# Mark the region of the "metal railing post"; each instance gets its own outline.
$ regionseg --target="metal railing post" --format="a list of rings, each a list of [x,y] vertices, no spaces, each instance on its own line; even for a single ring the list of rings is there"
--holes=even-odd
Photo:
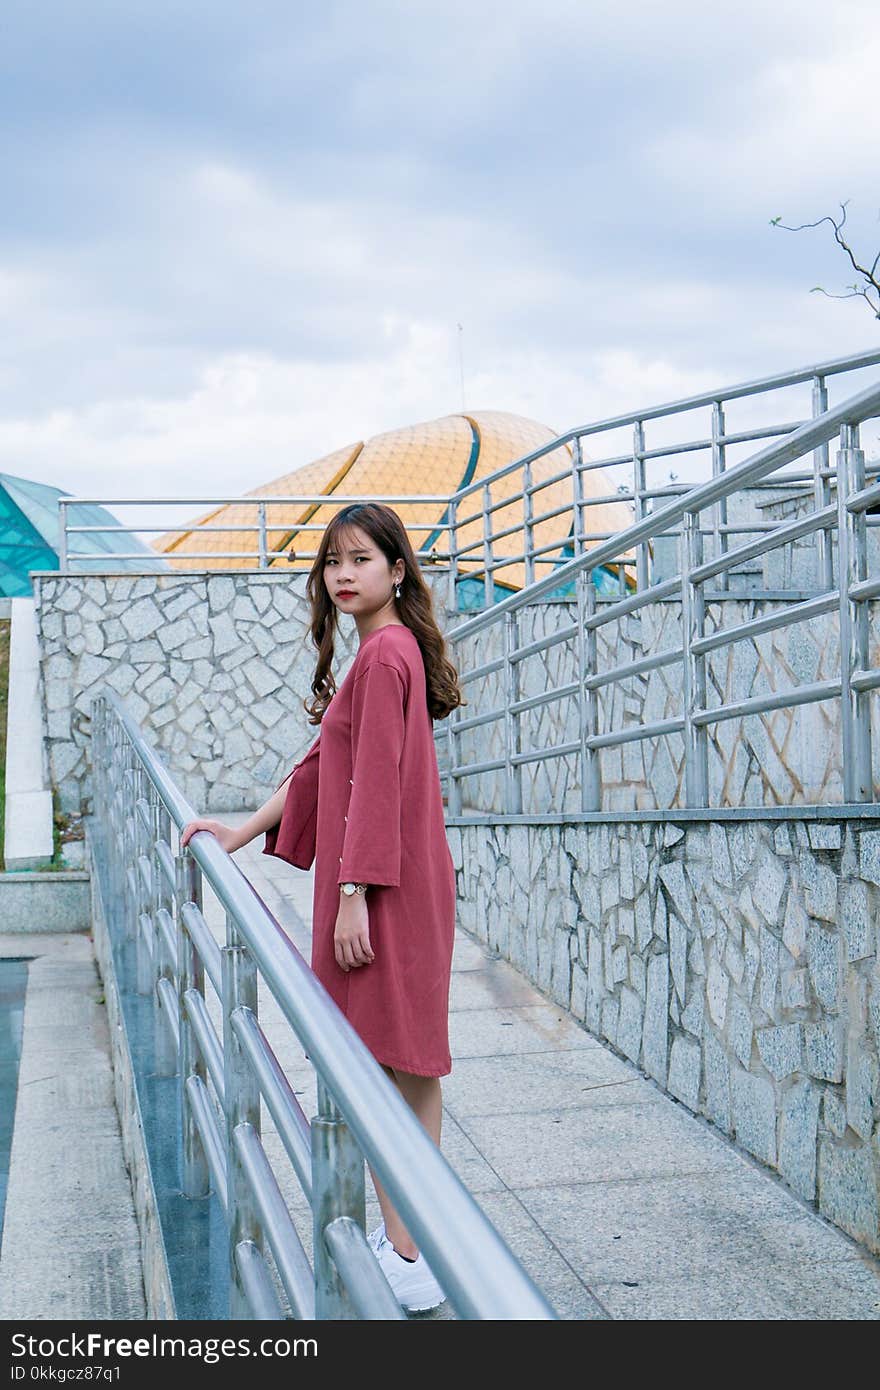
[[[210,1177],[206,1155],[187,1095],[187,1079],[195,1074],[205,1086],[207,1082],[206,1063],[197,1045],[185,1003],[187,991],[194,990],[204,997],[204,965],[185,928],[182,918],[183,904],[189,902],[202,909],[201,871],[192,856],[185,850],[175,856],[175,916],[177,947],[177,981],[179,1036],[179,1108],[182,1140],[180,1182],[184,1196],[191,1198],[204,1197],[210,1190]]]
[[[492,515],[491,510],[492,500],[490,484],[486,483],[482,489],[483,505],[483,541],[484,563],[484,604],[487,609],[493,607],[494,595],[494,582],[492,536]]]
[[[645,453],[645,436],[644,423],[638,420],[634,426],[633,447],[633,472],[634,522],[640,522],[645,515],[644,494],[646,488]],[[648,541],[641,541],[637,547],[637,588],[640,592],[648,586]],[[621,559],[621,572],[624,564]]]
[[[87,746],[87,753],[88,765],[91,771],[92,793],[92,815],[97,816],[100,811],[99,791],[100,775],[98,762],[101,750],[101,731],[100,727],[101,709],[100,704],[92,706],[91,717],[90,736]]]
[[[68,533],[68,503],[63,499],[59,499],[58,557],[59,563],[59,573],[63,575],[67,574],[69,562]]]
[[[104,753],[105,730],[104,723],[104,704],[99,698],[93,703],[91,731],[89,743],[89,754],[92,777],[93,814],[96,820],[103,823],[106,815],[106,782],[105,778],[106,760]]]
[[[864,487],[864,453],[858,446],[858,428],[843,425],[837,459],[838,560],[841,673],[841,715],[844,797],[849,804],[871,800],[873,789],[871,761],[870,694],[852,689],[852,678],[855,670],[866,670],[869,664],[868,611],[865,601],[852,601],[849,591],[851,585],[867,578],[866,524],[864,511],[851,517],[846,504],[850,493]]]
[[[169,1020],[165,1015],[165,1006],[158,982],[165,977],[174,985],[174,967],[167,961],[167,950],[160,917],[166,899],[165,882],[158,854],[158,843],[162,835],[162,811],[157,792],[149,783],[149,794],[152,844],[149,848],[152,884],[150,907],[152,930],[155,1045],[156,1075],[163,1077],[173,1076],[177,1073],[178,1055]]]
[[[456,758],[458,751],[457,741],[459,737],[457,726],[459,715],[458,709],[454,709],[449,715],[446,723],[448,759],[447,788],[447,806],[448,814],[452,816],[460,816],[462,812],[462,792],[460,779],[454,776],[452,770],[456,763]]]
[[[129,861],[123,856],[126,840],[125,777],[124,739],[122,728],[115,718],[111,726],[109,740],[112,771],[112,798],[110,823],[104,829],[112,848],[112,874],[111,885],[115,907],[124,934],[128,935],[128,899],[126,866]]]
[[[726,446],[723,442],[726,431],[726,423],[723,402],[718,400],[712,404],[712,452],[711,461],[713,477],[720,477],[726,470]],[[720,497],[713,510],[714,558],[719,557],[728,551],[728,535],[722,528],[728,524],[727,497]],[[718,585],[721,590],[729,590],[729,571],[724,569],[718,577]]]
[[[141,859],[152,861],[151,847],[145,844],[148,833],[142,823],[136,802],[147,797],[148,780],[144,771],[138,765],[134,775],[134,829],[135,849],[134,866],[137,910],[135,920],[137,972],[137,992],[144,995],[154,994],[155,990],[153,953],[151,948],[152,936],[152,924],[150,912],[150,891],[145,882]]]
[[[232,1016],[237,1010],[248,1009],[257,1016],[257,970],[251,954],[239,940],[232,917],[227,913],[227,945],[221,949],[224,1087],[225,1094],[230,1294],[230,1319],[249,1320],[253,1315],[242,1283],[236,1251],[241,1242],[252,1242],[262,1252],[263,1238],[255,1201],[241,1159],[239,1148],[235,1141],[235,1130],[241,1125],[249,1125],[260,1135],[260,1089],[232,1022]]]
[[[448,590],[448,608],[451,613],[458,613],[458,599],[457,588],[459,576],[458,553],[458,500],[454,495],[450,500],[448,508],[449,561]]]
[[[708,807],[708,743],[706,725],[693,723],[695,713],[706,708],[706,656],[693,654],[692,643],[705,635],[705,603],[702,583],[692,581],[691,574],[703,561],[702,533],[699,513],[686,513],[682,540],[682,626],[684,665],[684,723],[686,798],[688,807]]]
[[[830,504],[830,487],[827,475],[830,455],[828,442],[822,444],[813,451],[813,471],[815,508],[819,510]],[[817,563],[817,582],[820,592],[826,592],[833,587],[833,554],[831,537],[828,532],[822,531],[818,533]],[[821,376],[816,376],[812,385],[812,416],[816,419],[828,410],[828,393],[825,379]]]
[[[365,1189],[364,1160],[359,1148],[323,1080],[318,1076],[318,1113],[311,1122],[312,1168],[313,1247],[316,1301],[316,1318],[320,1320],[351,1320],[357,1317],[351,1299],[326,1246],[324,1232],[327,1226],[339,1216],[349,1216],[365,1230]]]
[[[573,440],[572,459],[573,517],[572,523],[573,557],[580,557],[584,552],[584,544],[582,538],[584,533],[583,518],[583,478],[582,467],[583,457],[581,440],[579,436]]]
[[[258,548],[259,552],[258,565],[261,570],[268,568],[267,514],[266,502],[259,502],[258,507]]]
[[[102,803],[100,824],[105,843],[108,868],[108,880],[114,901],[118,906],[123,900],[119,875],[118,834],[121,822],[117,807],[119,772],[117,749],[117,734],[116,723],[110,719],[110,711],[106,700],[100,698],[101,721]]]
[[[581,811],[602,811],[602,801],[600,751],[590,746],[586,740],[598,734],[598,692],[594,689],[585,690],[584,679],[598,674],[598,644],[596,627],[586,628],[586,620],[595,616],[597,597],[592,572],[581,569],[576,579],[577,615],[577,644],[579,667],[582,677],[579,682],[578,702],[581,776]]]
[[[520,814],[522,810],[522,764],[513,761],[513,755],[520,752],[520,714],[512,712],[511,705],[519,699],[519,678],[520,662],[511,662],[511,653],[518,645],[518,610],[511,610],[505,615],[504,630],[504,646],[505,754],[506,772],[505,805],[508,814]]]
[[[535,578],[535,570],[533,520],[534,511],[532,490],[532,474],[531,463],[527,461],[523,466],[523,528],[524,550],[524,577],[526,586],[532,584]]]
[[[137,796],[138,785],[135,754],[127,742],[124,747],[122,776],[124,833],[124,854],[121,869],[126,888],[125,897],[125,923],[127,938],[137,944],[139,904],[138,877],[136,858],[138,841],[134,806]]]

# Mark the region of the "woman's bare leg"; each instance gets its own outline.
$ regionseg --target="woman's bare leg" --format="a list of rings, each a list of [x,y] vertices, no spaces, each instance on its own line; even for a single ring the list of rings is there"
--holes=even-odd
[[[439,1078],[425,1077],[395,1070],[383,1064],[383,1069],[399,1090],[435,1143],[440,1146],[442,1111],[442,1092]],[[410,1235],[371,1166],[370,1171],[384,1219],[387,1238],[399,1254],[410,1259],[418,1256],[418,1247]]]

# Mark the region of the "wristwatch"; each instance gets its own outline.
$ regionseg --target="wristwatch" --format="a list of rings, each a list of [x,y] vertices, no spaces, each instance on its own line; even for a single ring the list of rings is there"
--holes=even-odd
[[[368,885],[350,882],[344,882],[339,885],[343,894],[350,897],[356,893],[365,894],[367,890]]]

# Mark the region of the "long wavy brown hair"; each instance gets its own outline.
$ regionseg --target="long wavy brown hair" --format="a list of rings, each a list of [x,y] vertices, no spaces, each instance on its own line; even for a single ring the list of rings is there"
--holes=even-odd
[[[461,693],[456,669],[448,657],[446,642],[436,620],[431,590],[425,582],[404,525],[395,511],[380,503],[365,502],[348,504],[337,512],[326,528],[308,577],[306,588],[311,606],[311,636],[319,654],[311,687],[314,698],[303,702],[311,724],[319,724],[337,688],[331,669],[338,623],[338,611],[329,594],[324,579],[324,570],[328,551],[334,547],[354,525],[367,534],[392,566],[401,558],[406,570],[400,583],[401,595],[395,606],[398,617],[416,635],[424,662],[427,704],[432,720],[442,719],[455,708],[467,704]]]

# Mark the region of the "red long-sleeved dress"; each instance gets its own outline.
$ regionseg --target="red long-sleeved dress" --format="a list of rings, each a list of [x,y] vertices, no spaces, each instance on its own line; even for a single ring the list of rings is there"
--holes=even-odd
[[[364,636],[350,669],[323,716],[320,734],[293,771],[280,823],[266,833],[264,851],[305,870],[315,864],[311,968],[377,1060],[402,1071],[425,1076],[444,1076],[451,1071],[448,1031],[448,1001],[455,922],[455,872],[446,837],[440,780],[430,714],[427,707],[424,663],[416,635],[403,624],[389,624]],[[340,899],[340,882],[365,882],[373,962],[343,972],[334,959],[334,932]]]

